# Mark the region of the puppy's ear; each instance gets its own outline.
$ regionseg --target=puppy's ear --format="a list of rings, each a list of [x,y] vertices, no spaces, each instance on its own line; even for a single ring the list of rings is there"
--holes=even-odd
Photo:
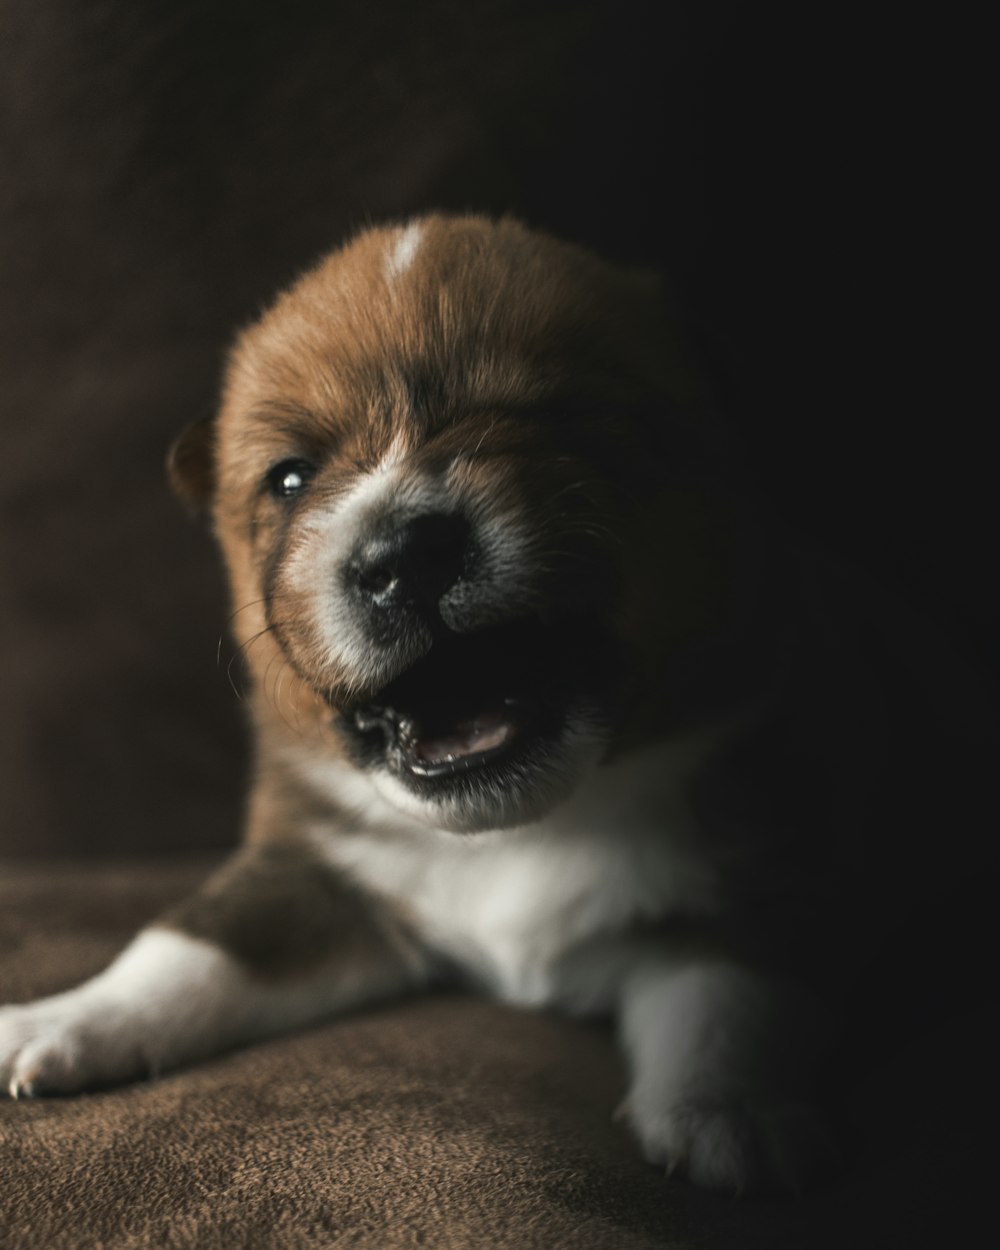
[[[207,512],[215,492],[215,424],[213,418],[203,418],[187,426],[173,444],[167,458],[168,477],[174,492],[193,516],[203,515]]]

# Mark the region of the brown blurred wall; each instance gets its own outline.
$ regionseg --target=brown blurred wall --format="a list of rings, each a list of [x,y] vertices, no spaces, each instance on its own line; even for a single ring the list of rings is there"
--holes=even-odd
[[[239,705],[216,654],[228,612],[210,541],[171,501],[161,472],[166,448],[182,424],[211,411],[223,355],[233,330],[318,253],[364,223],[433,207],[506,211],[666,274],[674,302],[725,395],[733,398],[765,477],[790,514],[924,603],[974,649],[989,636],[990,616],[979,567],[987,549],[975,420],[955,398],[946,329],[932,324],[945,301],[936,209],[915,194],[926,172],[956,159],[923,123],[928,104],[905,59],[889,57],[897,27],[888,9],[743,6],[738,3],[535,3],[494,0],[256,5],[229,0],[0,0],[0,855],[147,853],[222,846],[236,837],[245,749]]]

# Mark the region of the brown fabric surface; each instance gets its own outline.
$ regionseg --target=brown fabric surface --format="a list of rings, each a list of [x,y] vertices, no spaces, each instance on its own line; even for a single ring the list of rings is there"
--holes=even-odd
[[[81,1097],[14,1103],[0,1100],[0,1244],[7,1250],[311,1250],[322,1247],[532,1250],[904,1250],[972,1244],[976,1205],[991,1189],[987,1125],[977,1137],[970,1108],[989,1120],[980,1085],[998,1040],[995,1027],[978,1012],[899,1049],[851,1087],[845,1102],[854,1154],[846,1174],[805,1198],[739,1200],[703,1193],[642,1163],[625,1129],[611,1119],[624,1079],[612,1040],[604,1029],[462,997],[444,997],[389,1006],[227,1055],[151,1082]],[[138,925],[188,888],[204,869],[147,864],[104,867],[66,863],[56,866],[3,865],[0,874],[0,998],[16,1000],[64,988],[102,967]]]

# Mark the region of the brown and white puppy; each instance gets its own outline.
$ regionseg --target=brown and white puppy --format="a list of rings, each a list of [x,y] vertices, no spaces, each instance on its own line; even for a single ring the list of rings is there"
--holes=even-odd
[[[831,932],[848,945],[834,917],[861,870],[857,814],[873,719],[845,734],[836,710],[855,698],[823,629],[810,579],[758,517],[676,356],[652,283],[510,221],[432,216],[362,234],[299,280],[235,345],[216,422],[187,432],[172,458],[175,483],[192,504],[210,509],[231,577],[235,632],[251,675],[258,758],[245,848],[195,896],[142,933],[106,971],[76,990],[0,1012],[0,1080],[13,1096],[77,1090],[165,1069],[374,1000],[458,978],[514,1003],[616,1015],[632,1076],[625,1110],[647,1156],[719,1189],[796,1185],[826,1155],[827,1137],[809,1101],[809,1079],[826,1025],[815,968]]]

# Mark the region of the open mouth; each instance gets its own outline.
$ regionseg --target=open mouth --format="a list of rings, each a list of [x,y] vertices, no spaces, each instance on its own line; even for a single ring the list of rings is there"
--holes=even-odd
[[[361,764],[381,763],[423,789],[447,786],[460,777],[498,771],[544,749],[563,729],[578,692],[581,653],[593,645],[579,630],[572,634],[531,621],[521,621],[470,635],[456,635],[436,641],[427,655],[344,718]]]

